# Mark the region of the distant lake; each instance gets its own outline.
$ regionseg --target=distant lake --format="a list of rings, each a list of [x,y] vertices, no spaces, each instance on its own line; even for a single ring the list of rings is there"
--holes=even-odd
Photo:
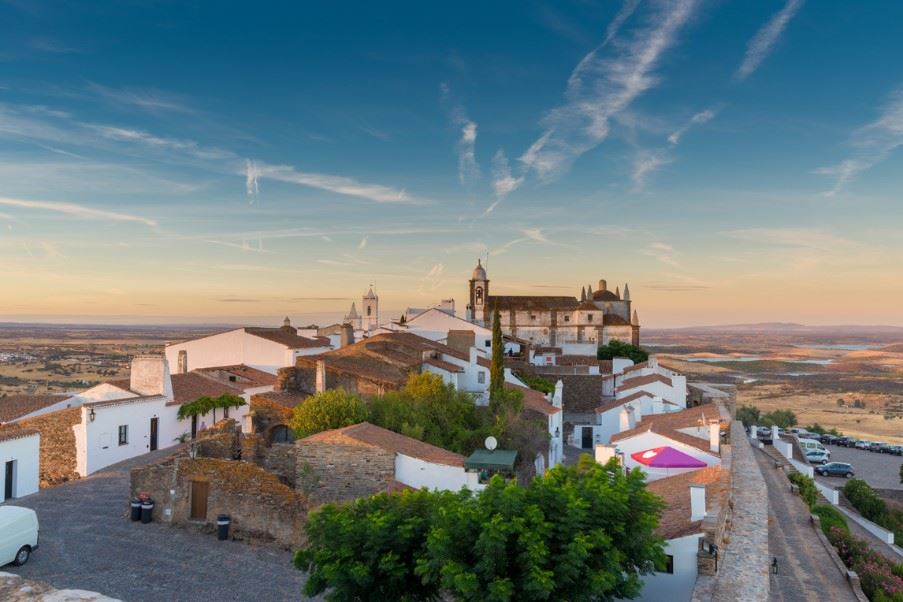
[[[834,359],[808,359],[786,358],[766,358],[762,356],[748,355],[750,356],[726,356],[704,357],[680,358],[676,358],[684,361],[693,362],[718,363],[727,362],[742,362],[769,361],[778,361],[783,363],[794,364],[829,365],[833,363]]]
[[[795,347],[800,348],[822,349],[827,350],[837,350],[856,351],[877,349],[883,346],[881,345],[849,344],[815,344],[811,345],[794,345]]]

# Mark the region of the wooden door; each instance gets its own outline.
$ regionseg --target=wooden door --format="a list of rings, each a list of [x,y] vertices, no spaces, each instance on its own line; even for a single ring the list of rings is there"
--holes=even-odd
[[[159,418],[155,417],[150,419],[150,451],[154,451],[158,449],[158,426]]]
[[[584,449],[589,449],[593,447],[593,429],[584,427],[582,430],[582,436],[581,447]]]
[[[7,461],[5,465],[5,478],[4,497],[4,501],[12,499],[13,495],[14,463],[16,461]]]
[[[209,490],[209,482],[205,481],[191,481],[190,519],[195,520],[206,520],[207,516],[207,506]]]

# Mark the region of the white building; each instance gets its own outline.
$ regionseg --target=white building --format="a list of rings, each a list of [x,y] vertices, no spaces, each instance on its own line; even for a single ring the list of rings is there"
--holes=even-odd
[[[2,501],[23,497],[39,491],[39,452],[40,436],[38,432],[32,429],[24,429],[16,427],[4,427],[0,432],[0,489],[3,493]]]
[[[609,442],[612,436],[620,432],[634,427],[639,420],[644,416],[680,411],[682,408],[644,390],[640,390],[633,394],[626,397],[607,400],[595,409],[595,424],[578,424],[574,426],[574,432],[571,444],[576,447],[590,449],[596,444]],[[626,408],[627,414],[623,414]]]
[[[625,368],[620,372],[615,373],[603,382],[603,396],[622,398],[633,395],[639,391],[646,391],[684,409],[687,405],[687,381],[686,376],[660,364],[655,356],[650,356],[648,361]]]
[[[399,483],[415,489],[425,488],[436,490],[458,491],[463,487],[474,490],[482,489],[477,472],[466,471],[464,467],[465,457],[452,452],[388,430],[369,423],[365,422],[342,428],[318,433],[301,440],[296,443],[302,445],[306,442],[326,443],[344,447],[372,448],[385,450],[395,455],[394,479]]]
[[[399,327],[403,330],[437,342],[446,343],[450,332],[461,331],[470,331],[474,333],[474,346],[484,354],[489,354],[491,350],[492,333],[490,329],[475,324],[455,316],[440,308],[434,307],[422,311],[406,321],[404,325]]]
[[[223,366],[244,365],[273,374],[280,368],[294,366],[297,357],[322,353],[332,348],[328,339],[301,337],[286,318],[282,328],[267,328],[245,327],[203,337],[166,345],[165,355],[173,372],[179,374],[199,369]]]

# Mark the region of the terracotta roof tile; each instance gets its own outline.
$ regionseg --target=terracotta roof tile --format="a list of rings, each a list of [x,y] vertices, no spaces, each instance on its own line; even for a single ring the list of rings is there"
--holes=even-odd
[[[708,440],[681,432],[679,429],[696,427],[711,420],[719,420],[724,427],[728,422],[721,419],[718,408],[710,403],[680,411],[654,415],[643,416],[635,428],[615,434],[610,438],[610,442],[614,443],[649,431],[696,448],[713,455],[718,456],[715,452],[710,451],[710,445]]]
[[[668,386],[673,386],[672,380],[669,378],[659,374],[655,373],[653,374],[635,377],[624,380],[618,388],[618,390],[626,390],[656,382],[660,382],[665,384]]]
[[[431,463],[463,467],[465,458],[458,454],[388,430],[369,423],[364,422],[358,424],[315,434],[301,440],[313,442],[341,442],[349,440],[425,461]]]
[[[43,409],[56,403],[67,399],[71,395],[58,395],[44,394],[42,395],[12,395],[0,398],[0,423],[10,422],[36,411]]]
[[[39,434],[39,430],[28,428],[24,428],[15,424],[0,426],[0,442],[9,441]]]
[[[244,331],[252,335],[274,342],[281,344],[291,349],[316,348],[328,346],[328,338],[326,344],[322,339],[316,340],[305,337],[299,336],[294,328],[271,328],[245,327]]]
[[[226,394],[240,395],[242,391],[237,387],[222,383],[194,372],[171,375],[173,391],[173,399],[170,405],[189,403],[203,396],[216,397]]]
[[[655,395],[644,390],[640,390],[626,397],[609,399],[605,401],[599,406],[595,410],[596,413],[602,413],[614,408],[618,407],[644,397],[655,397]]]
[[[510,390],[520,390],[523,394],[523,402],[524,410],[533,411],[547,416],[556,414],[561,411],[561,408],[555,406],[548,401],[543,393],[532,389],[511,383],[506,382],[504,387]]]
[[[224,383],[231,386],[245,389],[275,385],[276,380],[276,376],[270,373],[241,364],[228,366],[214,367],[193,370],[195,372]]]
[[[253,395],[252,400],[261,398],[286,408],[291,409],[299,405],[310,396],[310,394],[298,391],[271,391]]]
[[[656,480],[648,483],[647,488],[665,501],[666,505],[661,517],[657,533],[665,539],[672,539],[700,532],[702,521],[691,521],[690,485],[701,484],[706,485],[706,508],[709,513],[714,508],[723,506],[730,484],[730,471],[720,467],[709,467],[698,470]]]

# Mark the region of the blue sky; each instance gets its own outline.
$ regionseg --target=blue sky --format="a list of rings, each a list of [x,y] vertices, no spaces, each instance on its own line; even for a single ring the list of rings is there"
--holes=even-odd
[[[488,258],[493,291],[508,294],[578,293],[581,285],[600,279],[629,284],[644,324],[661,326],[766,320],[901,324],[903,236],[900,231],[903,128],[903,4],[895,2],[573,0],[564,2],[277,4],[122,2],[94,5],[13,1],[0,4],[0,267],[7,274],[0,295],[0,318],[111,321],[269,321],[285,314],[303,318],[339,312],[374,281],[388,311],[466,295],[466,281],[477,257]]]

